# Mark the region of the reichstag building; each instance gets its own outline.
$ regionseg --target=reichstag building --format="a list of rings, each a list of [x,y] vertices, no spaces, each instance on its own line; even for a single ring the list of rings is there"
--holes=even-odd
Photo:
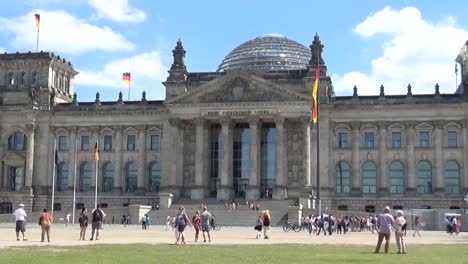
[[[73,80],[78,73],[69,61],[49,52],[0,54],[0,191],[0,213],[9,213],[18,202],[25,203],[28,210],[39,210],[50,205],[54,170],[54,140],[57,146],[59,159],[55,182],[55,210],[71,210],[73,189],[76,188],[76,202],[89,208],[94,206],[94,191],[97,173],[99,203],[116,208],[130,203],[151,204],[163,194],[172,193],[176,199],[186,197],[196,200],[215,197],[220,200],[296,199],[302,195],[315,195],[317,190],[316,181],[320,176],[322,205],[328,209],[370,211],[388,204],[396,208],[464,208],[463,195],[468,189],[468,131],[468,42],[461,51],[454,51],[454,56],[461,67],[462,81],[457,91],[450,94],[441,94],[436,83],[432,94],[412,94],[411,84],[403,88],[401,95],[386,95],[384,85],[376,96],[360,96],[358,87],[354,87],[353,96],[337,96],[322,53],[323,46],[317,34],[309,47],[279,35],[265,35],[248,41],[238,46],[223,59],[218,69],[212,72],[189,72],[185,64],[186,52],[180,40],[173,51],[173,63],[165,82],[166,98],[161,101],[147,100],[144,92],[138,101],[124,101],[121,93],[115,101],[100,101],[98,93],[94,102],[81,102],[74,91]],[[311,91],[317,62],[320,66],[319,81],[319,137],[320,171],[316,170],[317,129],[311,122]],[[97,169],[93,154],[95,141],[99,141],[100,157]]]

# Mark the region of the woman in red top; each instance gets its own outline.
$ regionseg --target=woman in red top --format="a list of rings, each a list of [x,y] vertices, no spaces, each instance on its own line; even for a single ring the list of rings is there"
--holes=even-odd
[[[50,229],[50,225],[52,221],[52,216],[48,213],[47,209],[44,209],[40,216],[40,222],[42,230],[41,238],[41,242],[44,242],[45,233],[47,235],[47,239],[49,243],[50,241],[50,236],[49,238]]]
[[[201,226],[201,221],[200,212],[197,210],[195,213],[195,214],[192,219],[192,221],[195,231],[195,242],[197,242],[198,241],[199,233]]]

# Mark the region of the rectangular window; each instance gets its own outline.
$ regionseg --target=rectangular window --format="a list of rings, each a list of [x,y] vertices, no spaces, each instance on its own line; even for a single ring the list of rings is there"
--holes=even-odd
[[[134,135],[128,135],[127,138],[127,150],[135,150],[136,148],[135,143],[136,145],[136,136]]]
[[[88,151],[90,149],[89,140],[89,136],[85,135],[87,136],[81,136],[81,150],[84,151]]]
[[[423,132],[419,132],[419,147],[424,148],[429,148],[429,132],[425,131],[421,131]]]
[[[338,148],[341,149],[346,149],[348,148],[347,133],[345,132],[342,132],[338,133]]]
[[[112,149],[112,136],[110,135],[105,135],[104,138],[104,150],[107,151],[111,151]]]
[[[61,151],[66,151],[68,150],[67,137],[68,136],[59,136],[58,139],[58,150]]]
[[[365,132],[364,135],[364,147],[369,149],[373,149],[374,147],[374,133],[372,132]]]
[[[151,135],[151,142],[150,149],[153,150],[160,150],[160,136],[158,135]]]
[[[401,133],[399,132],[392,132],[392,147],[393,149],[397,149],[401,148]]]
[[[457,132],[455,131],[448,131],[447,135],[448,141],[448,147],[451,148],[456,148],[457,146]]]

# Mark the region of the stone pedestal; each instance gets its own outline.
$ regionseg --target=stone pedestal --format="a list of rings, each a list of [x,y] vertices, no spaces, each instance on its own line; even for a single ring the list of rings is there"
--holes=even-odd
[[[131,223],[132,224],[139,224],[140,222],[140,220],[143,216],[151,211],[151,206],[149,205],[129,205],[129,212]]]
[[[217,200],[224,201],[231,201],[234,196],[234,191],[232,187],[221,187],[217,192]]]
[[[273,191],[273,199],[276,200],[283,200],[287,199],[287,190],[285,186],[276,186],[274,190]]]
[[[310,195],[305,194],[301,194],[299,197],[299,206],[303,205],[302,206],[302,208],[309,209],[313,208],[313,203],[312,195],[308,194]]]
[[[201,200],[205,198],[206,189],[205,191],[204,188],[200,187],[195,187],[191,189],[191,200]]]
[[[159,194],[160,200],[160,204],[159,202],[160,209],[167,209],[171,207],[172,203],[174,197],[172,193],[161,193]]]
[[[258,186],[248,186],[246,192],[245,200],[251,201],[258,200],[260,197],[260,191]]]

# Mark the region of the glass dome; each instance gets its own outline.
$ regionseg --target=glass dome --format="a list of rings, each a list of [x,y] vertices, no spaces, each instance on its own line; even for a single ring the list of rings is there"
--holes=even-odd
[[[311,57],[311,50],[299,43],[283,36],[270,34],[258,37],[252,40],[246,42],[238,46],[227,55],[219,66],[217,71],[227,71],[237,69],[253,69],[276,70],[285,70],[306,69]]]

